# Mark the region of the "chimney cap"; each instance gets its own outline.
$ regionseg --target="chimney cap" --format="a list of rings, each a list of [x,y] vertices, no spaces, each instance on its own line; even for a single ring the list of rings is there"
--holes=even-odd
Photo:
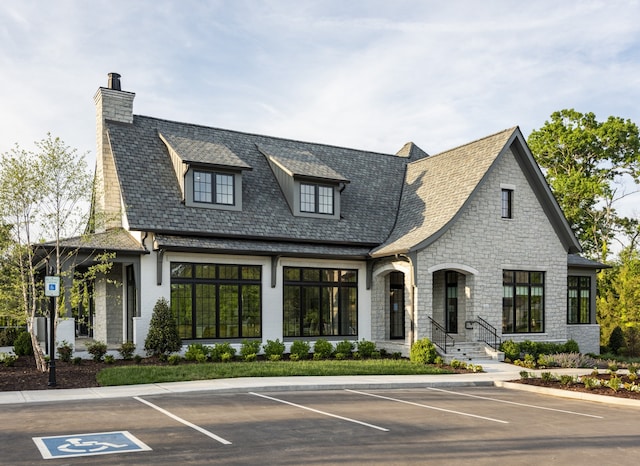
[[[121,90],[121,86],[120,79],[121,75],[117,73],[113,72],[109,73],[108,74],[108,88],[111,89],[120,91]]]

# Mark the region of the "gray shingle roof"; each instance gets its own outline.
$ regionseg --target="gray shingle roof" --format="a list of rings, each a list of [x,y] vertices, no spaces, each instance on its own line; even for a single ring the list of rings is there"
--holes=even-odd
[[[235,154],[224,145],[209,141],[195,139],[167,133],[160,133],[160,135],[171,147],[185,163],[197,163],[244,169],[250,169],[251,167],[243,161]]]
[[[109,138],[122,191],[123,200],[130,229],[177,235],[200,235],[252,239],[284,240],[374,246],[382,243],[392,229],[401,192],[407,159],[391,155],[276,138],[163,120],[135,115],[133,124],[107,123]],[[229,211],[186,206],[181,200],[181,193],[168,150],[158,133],[188,140],[206,141],[224,146],[253,169],[242,173],[242,211]],[[278,148],[284,153],[312,153],[317,161],[351,182],[341,194],[341,219],[298,217],[293,215],[264,155],[258,150],[257,146]]]
[[[346,178],[332,168],[323,163],[314,155],[307,151],[298,151],[271,145],[263,145],[258,145],[258,150],[294,177],[299,176],[311,178],[330,180],[340,182],[349,182]]]
[[[471,195],[503,149],[516,128],[512,128],[454,149],[410,163],[408,167],[405,186],[399,210],[396,226],[386,242],[371,253],[377,257],[398,253],[404,253],[436,234],[448,225]]]
[[[75,237],[67,238],[60,241],[61,247],[65,249],[73,249],[91,251],[101,251],[105,250],[119,252],[126,252],[143,254],[148,253],[137,240],[132,237],[130,233],[123,229],[114,229],[99,233],[93,233]],[[55,247],[55,242],[51,241],[42,244],[44,247],[49,248]]]

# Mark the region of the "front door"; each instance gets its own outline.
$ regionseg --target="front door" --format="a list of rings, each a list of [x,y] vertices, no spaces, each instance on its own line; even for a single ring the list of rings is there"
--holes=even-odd
[[[454,271],[449,271],[445,273],[446,279],[446,304],[445,302],[446,315],[445,320],[447,333],[458,333],[458,273]]]
[[[404,339],[405,337],[404,299],[404,274],[400,272],[391,272],[390,277],[390,339]]]

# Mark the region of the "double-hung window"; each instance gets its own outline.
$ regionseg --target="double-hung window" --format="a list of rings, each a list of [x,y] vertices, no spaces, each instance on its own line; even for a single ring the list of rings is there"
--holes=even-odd
[[[568,276],[568,324],[591,324],[591,277],[587,276]]]
[[[334,187],[307,183],[300,183],[300,212],[310,213],[332,215],[334,214]]]
[[[503,270],[503,333],[539,333],[544,331],[544,307],[545,273],[536,271]]]
[[[233,206],[235,203],[234,194],[235,190],[234,181],[234,175],[225,173],[196,170],[194,170],[193,177],[193,194],[194,202]]]

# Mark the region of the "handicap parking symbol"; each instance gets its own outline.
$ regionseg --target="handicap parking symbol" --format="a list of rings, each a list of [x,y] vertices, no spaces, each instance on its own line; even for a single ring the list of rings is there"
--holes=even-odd
[[[127,431],[80,434],[76,434],[60,436],[42,437],[34,437],[33,440],[40,451],[44,459],[62,458],[109,454],[126,452],[149,451],[152,449],[142,442]]]

